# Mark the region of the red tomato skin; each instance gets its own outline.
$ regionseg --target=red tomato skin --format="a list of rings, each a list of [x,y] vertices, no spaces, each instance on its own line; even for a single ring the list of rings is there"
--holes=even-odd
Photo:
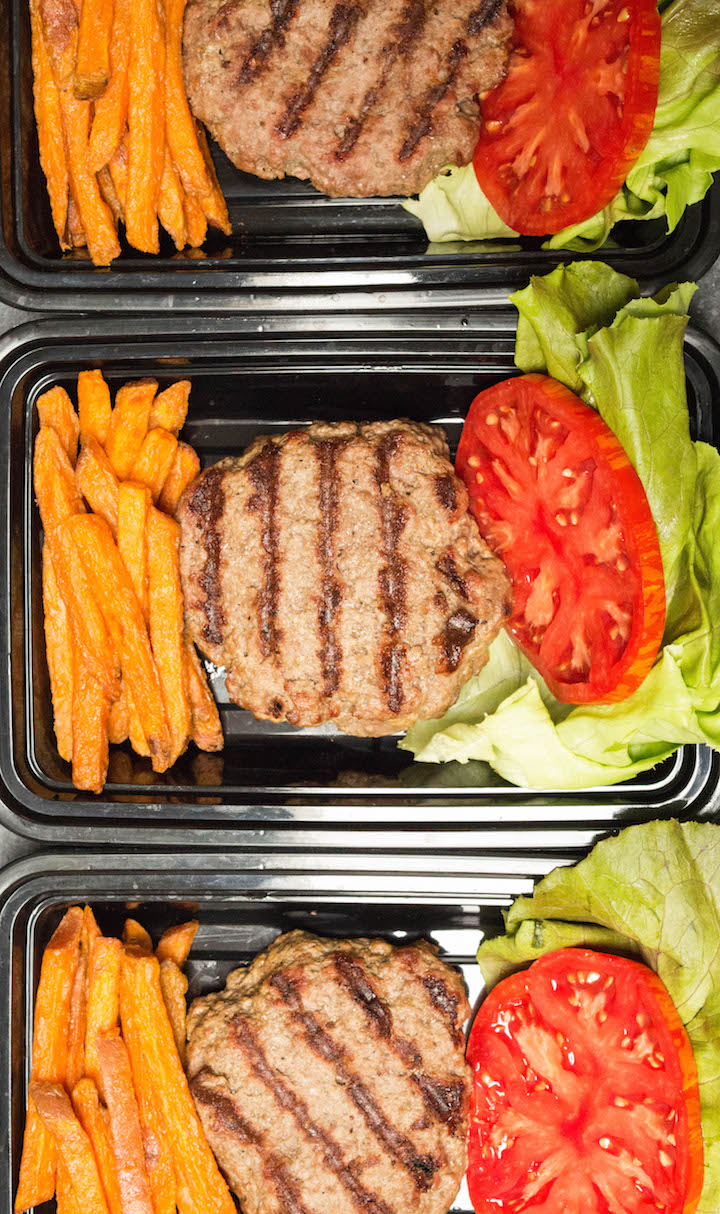
[[[551,235],[594,216],[612,201],[649,139],[653,127],[658,93],[660,63],[661,23],[655,0],[608,0],[612,10],[608,19],[629,25],[625,95],[618,107],[617,128],[612,146],[599,153],[590,140],[588,149],[561,147],[571,143],[578,110],[583,108],[583,93],[592,94],[592,78],[578,78],[577,62],[573,63],[572,40],[561,49],[557,45],[566,29],[578,28],[588,14],[586,0],[515,0],[514,47],[506,79],[483,100],[483,123],[475,153],[474,168],[481,189],[505,223],[518,233],[534,236]],[[512,125],[531,82],[534,60],[540,122],[551,116],[546,157],[542,138],[524,175],[517,177],[513,168],[522,157],[515,154]],[[556,159],[562,150],[576,155],[564,157],[574,171],[584,170],[585,180],[574,196],[543,191],[541,181],[552,171],[553,151]],[[579,59],[585,58],[590,72],[594,60],[592,47],[584,47]],[[528,145],[537,138],[537,132],[526,120]],[[516,96],[521,75],[528,75],[528,82]],[[586,100],[584,113],[592,117],[592,108]]]
[[[501,552],[483,524],[482,511],[485,489],[479,489],[477,471],[472,461],[488,432],[483,420],[518,394],[534,398],[553,416],[569,428],[577,428],[586,441],[588,455],[592,455],[611,469],[614,491],[622,518],[629,524],[626,539],[634,567],[640,577],[641,592],[636,598],[632,631],[620,660],[614,664],[610,676],[602,682],[592,678],[582,682],[565,680],[542,658],[539,648],[530,643],[516,606],[506,630],[540,673],[555,698],[566,703],[607,703],[625,700],[646,679],[661,646],[665,622],[665,583],[657,533],[642,483],[620,443],[598,413],[556,380],[533,373],[497,383],[476,396],[468,412],[457,452],[456,470],[468,489],[473,514],[487,543],[505,561],[517,592],[523,572],[517,567],[513,545]],[[558,532],[557,545],[562,544],[562,535]]]
[[[477,1156],[474,1139],[476,1132],[474,1121],[480,1070],[484,1066],[483,1035],[501,1009],[522,1008],[527,998],[531,975],[547,974],[549,979],[583,969],[599,971],[602,976],[612,976],[621,983],[641,984],[644,1004],[655,1025],[660,1026],[665,1038],[664,1050],[672,1043],[681,1077],[686,1133],[677,1145],[679,1167],[683,1183],[684,1197],[672,1214],[695,1214],[702,1190],[704,1178],[704,1156],[697,1068],[691,1044],[684,1026],[664,984],[657,974],[641,963],[622,957],[580,948],[565,948],[543,955],[525,970],[516,973],[498,983],[485,998],[472,1025],[467,1048],[467,1060],[474,1072],[469,1139],[468,1185],[475,1214],[501,1214],[516,1210],[515,1201],[508,1206],[500,1195],[484,1196],[478,1189]],[[567,1210],[548,1206],[558,1214],[567,1214]]]

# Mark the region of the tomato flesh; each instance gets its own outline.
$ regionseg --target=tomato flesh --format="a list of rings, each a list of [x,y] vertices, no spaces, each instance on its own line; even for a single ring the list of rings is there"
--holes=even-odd
[[[664,577],[657,534],[643,486],[617,438],[595,411],[556,381],[538,374],[506,380],[481,393],[470,407],[457,451],[456,470],[466,484],[481,534],[506,565],[513,581],[514,607],[507,628],[559,700],[572,703],[607,702],[627,698],[645,679],[661,645],[665,619]]]
[[[697,1073],[691,1044],[664,985],[653,972],[636,962],[583,949],[563,949],[546,955],[525,971],[502,981],[482,1003],[469,1036],[468,1057],[474,1079],[470,1118],[468,1185],[476,1214],[661,1214],[692,1214],[699,1199],[703,1177],[703,1154]]]
[[[502,219],[517,232],[534,235],[550,234],[591,217],[611,201],[648,140],[653,126],[658,91],[661,27],[656,0],[515,0],[514,46],[507,77],[483,102],[483,124],[473,161],[480,186]]]

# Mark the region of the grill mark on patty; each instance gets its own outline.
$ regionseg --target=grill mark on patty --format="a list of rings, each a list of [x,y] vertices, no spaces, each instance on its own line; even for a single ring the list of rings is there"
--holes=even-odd
[[[346,444],[345,440],[319,440],[314,444],[319,470],[318,496],[320,517],[317,546],[321,575],[321,594],[318,612],[318,619],[321,643],[320,660],[323,679],[323,689],[325,696],[332,696],[339,688],[342,657],[342,649],[337,639],[334,625],[342,597],[342,586],[334,574],[335,540],[338,524],[340,478],[337,468],[338,455]]]
[[[225,504],[224,481],[224,469],[216,466],[207,471],[201,479],[188,500],[188,512],[199,520],[205,556],[203,569],[198,578],[198,583],[205,597],[202,609],[206,617],[202,630],[205,640],[212,645],[219,646],[223,645],[225,620],[221,582],[221,537],[219,527]]]
[[[466,584],[464,580],[459,573],[453,557],[451,553],[447,553],[436,562],[436,568],[450,583],[462,599],[469,602],[469,596]]]
[[[266,555],[264,584],[258,595],[257,613],[261,652],[266,657],[277,654],[280,637],[276,622],[280,584],[279,565],[279,542],[277,517],[280,447],[270,440],[248,466],[247,470],[255,491],[249,499],[248,508],[260,516],[261,542]]]
[[[361,1007],[378,1036],[387,1042],[411,1073],[409,1077],[419,1090],[428,1112],[455,1133],[458,1127],[463,1107],[464,1083],[460,1080],[442,1081],[424,1073],[422,1053],[415,1044],[393,1035],[392,1030],[393,1023],[391,1010],[379,997],[362,965],[348,953],[336,953],[333,957],[335,970],[354,1001]]]
[[[278,973],[271,980],[271,984],[278,992],[296,1022],[302,1026],[308,1045],[318,1056],[334,1065],[336,1077],[362,1115],[369,1129],[388,1152],[404,1166],[418,1191],[427,1191],[432,1185],[434,1176],[440,1165],[435,1158],[417,1152],[414,1144],[389,1121],[365,1083],[346,1066],[347,1052],[323,1029],[314,1015],[304,1010],[295,986],[287,976]]]
[[[248,1121],[241,1115],[234,1101],[203,1082],[204,1077],[213,1074],[208,1068],[204,1068],[188,1082],[195,1101],[211,1108],[216,1121],[225,1131],[245,1144],[256,1147],[262,1158],[262,1172],[273,1187],[277,1196],[279,1209],[284,1214],[309,1214],[307,1207],[301,1201],[295,1184],[281,1157],[266,1147],[264,1136]]]
[[[283,48],[285,44],[285,34],[298,8],[299,0],[270,0],[272,22],[259,36],[250,50],[238,74],[236,83],[239,87],[254,82],[267,67],[276,48]]]
[[[447,620],[437,639],[441,647],[443,655],[443,670],[447,672],[454,672],[460,663],[464,649],[472,639],[479,619],[463,607],[459,607]]]
[[[426,990],[433,1004],[446,1018],[453,1042],[458,1045],[463,1037],[457,1025],[457,1016],[459,1003],[458,996],[451,991],[443,980],[435,975],[426,975],[421,978],[422,985]]]
[[[480,34],[486,26],[492,22],[497,16],[500,10],[502,4],[502,0],[483,0],[482,4],[469,15],[467,26],[467,31],[470,36],[475,36]]]
[[[316,58],[307,79],[295,92],[288,101],[285,111],[275,127],[275,131],[283,140],[292,137],[302,125],[304,112],[311,105],[320,84],[338,53],[349,41],[364,11],[360,4],[337,3],[334,8],[330,18],[327,42]]]
[[[406,563],[398,551],[399,540],[408,517],[408,508],[397,501],[389,483],[391,462],[401,445],[401,435],[396,432],[383,437],[377,448],[376,480],[378,485],[381,528],[381,548],[384,562],[379,571],[380,599],[386,615],[388,639],[382,646],[380,654],[380,666],[383,688],[390,713],[399,713],[404,701],[402,681],[402,661],[406,648],[396,640],[406,623]]]
[[[452,85],[463,61],[468,55],[468,47],[462,39],[458,39],[453,45],[446,58],[444,79],[438,81],[428,92],[417,113],[416,119],[398,154],[399,163],[404,163],[411,158],[421,141],[431,133],[434,110],[444,98]]]
[[[406,58],[413,44],[420,37],[426,22],[425,0],[409,0],[399,21],[393,31],[395,39],[390,45],[383,48],[386,54],[378,79],[366,90],[357,116],[351,119],[334,154],[335,160],[342,161],[347,159],[353,150],[398,58]]]
[[[451,475],[436,476],[434,484],[436,497],[442,507],[450,514],[454,514],[457,508],[457,496],[456,487],[454,479]]]
[[[246,1017],[237,1014],[232,1021],[236,1040],[243,1050],[254,1073],[267,1087],[281,1106],[292,1115],[298,1127],[312,1143],[317,1143],[328,1167],[336,1176],[362,1214],[395,1214],[394,1209],[364,1186],[346,1163],[339,1146],[332,1137],[312,1120],[306,1102],[293,1091],[270,1065]]]

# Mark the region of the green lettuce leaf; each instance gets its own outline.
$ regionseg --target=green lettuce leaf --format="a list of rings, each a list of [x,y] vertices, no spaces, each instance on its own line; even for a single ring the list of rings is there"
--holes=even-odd
[[[464,686],[455,705],[439,720],[421,722],[399,744],[424,763],[485,761],[503,778],[520,786],[548,789],[590,788],[627,781],[670,756],[680,744],[707,743],[720,749],[720,493],[720,455],[713,447],[690,440],[682,348],[691,284],[666,290],[653,299],[639,299],[637,284],[598,262],[560,267],[513,296],[520,315],[515,359],[523,371],[549,371],[595,406],[619,438],[643,482],[657,528],[666,580],[667,613],[664,647],[644,684],[622,703],[571,707],[556,702],[539,676],[503,634],[493,642],[486,668]]]
[[[675,0],[662,8],[662,39],[658,101],[652,135],[616,197],[600,212],[581,223],[564,229],[547,240],[544,248],[591,252],[604,245],[618,221],[665,218],[670,232],[675,228],[687,206],[702,199],[711,185],[714,172],[720,170],[720,4],[715,0]],[[472,166],[446,169],[423,190],[417,199],[402,204],[422,221],[430,241],[470,240],[506,236],[510,231],[481,192]]]
[[[477,958],[488,987],[523,965],[560,946],[596,947],[638,955],[664,982],[691,1039],[698,1069],[705,1154],[705,1181],[698,1214],[716,1214],[720,1206],[720,830],[717,825],[660,821],[625,829],[619,836],[599,843],[585,860],[570,868],[557,868],[538,884],[532,898],[519,898],[506,914],[506,936],[482,942]]]

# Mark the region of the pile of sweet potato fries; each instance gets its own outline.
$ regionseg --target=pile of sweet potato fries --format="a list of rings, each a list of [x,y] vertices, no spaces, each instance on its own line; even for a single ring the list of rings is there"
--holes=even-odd
[[[154,772],[166,771],[185,750],[191,738],[202,751],[221,750],[223,741],[218,711],[196,652],[185,631],[184,607],[179,568],[179,526],[172,518],[183,490],[196,478],[200,466],[196,452],[177,437],[187,412],[191,383],[179,380],[158,394],[158,382],[147,379],[127,383],[117,391],[113,409],[109,388],[100,371],[90,370],[78,375],[78,412],[64,388],[55,386],[38,398],[39,427],[34,451],[34,483],[44,531],[43,586],[46,647],[58,751],[72,766],[73,783],[79,788],[100,793],[107,775],[109,744],[129,740],[137,753],[150,757]]]
[[[126,920],[123,939],[102,936],[91,908],[69,908],[44,952],[35,1004],[31,1075],[24,1139],[15,1208],[18,1213],[56,1196],[58,1214],[189,1214],[236,1214],[236,1207],[217,1166],[196,1113],[183,1069],[187,980],[182,971],[198,926],[195,920],[167,930],[153,953],[151,939],[139,922]]]
[[[86,246],[95,265],[107,265],[119,255],[118,224],[123,223],[128,244],[147,253],[159,252],[159,220],[178,249],[202,246],[209,224],[228,234],[231,229],[227,210],[203,132],[191,114],[185,90],[182,66],[182,32],[186,0],[30,0],[35,109],[41,164],[46,178],[53,221],[63,251]]]

